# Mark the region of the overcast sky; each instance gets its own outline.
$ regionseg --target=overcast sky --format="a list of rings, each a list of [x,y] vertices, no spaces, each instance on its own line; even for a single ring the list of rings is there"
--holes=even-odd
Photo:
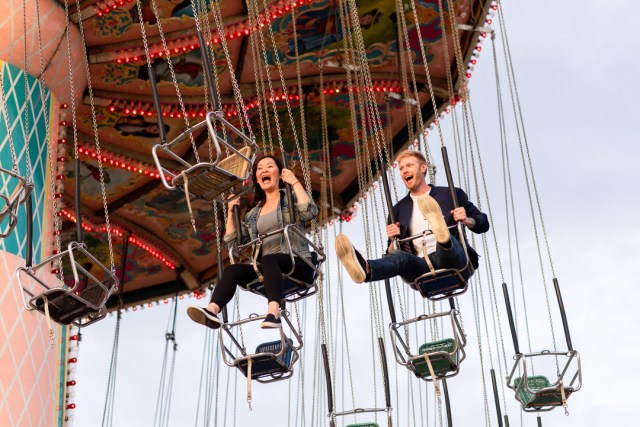
[[[574,345],[583,358],[584,388],[569,399],[569,417],[559,409],[543,416],[544,426],[633,426],[634,388],[640,379],[635,369],[639,359],[635,328],[640,324],[636,303],[640,232],[635,225],[640,207],[635,186],[630,182],[640,157],[636,133],[638,84],[636,74],[640,64],[633,48],[640,3],[629,0],[613,0],[606,2],[570,0],[550,3],[506,2],[507,25],[528,138],[556,273],[561,283]],[[170,304],[123,314],[113,426],[153,425]],[[510,281],[505,225],[494,73],[490,44],[486,42],[471,82],[472,99],[493,215],[506,279]],[[245,377],[222,364],[219,375],[219,426],[233,425],[234,387],[237,378],[236,426],[266,426],[303,425],[295,399],[300,379],[299,369],[291,381],[254,386],[254,409],[250,413],[245,402]],[[115,319],[111,317],[84,330],[78,360],[75,426],[98,426],[102,416]],[[194,425],[203,350],[204,330],[186,317],[186,306],[194,302],[184,298],[179,305],[176,334],[179,345],[169,425]],[[374,406],[368,285],[355,285],[345,280],[346,317],[357,408]],[[449,382],[455,425],[475,426],[484,424],[483,393],[471,291],[459,300],[469,344],[460,374]],[[537,258],[524,186],[516,195],[532,344],[535,350],[549,348],[549,324],[542,285],[536,265]],[[407,383],[414,387],[414,399],[424,398],[425,386],[394,363],[391,347],[386,345],[393,386],[394,422],[399,413],[401,426],[427,425],[426,414],[410,414]],[[312,405],[326,422],[326,399],[313,392],[314,360],[317,351],[315,299],[310,299],[304,330],[306,425],[311,425]],[[339,355],[337,410],[352,409],[347,366]],[[263,312],[266,304],[258,298],[243,292],[241,300],[242,313]],[[244,330],[249,349],[275,336],[257,329]],[[507,364],[511,366],[513,352],[498,288],[499,313],[502,317]],[[512,393],[506,395],[511,425],[519,425],[520,414]],[[345,229],[352,236],[362,236],[362,211]],[[522,169],[516,139],[510,138],[511,167]],[[478,272],[486,304],[490,304],[490,287],[483,270]],[[558,347],[564,347],[556,305],[552,302]],[[335,297],[338,287],[334,263],[328,284]],[[429,425],[433,425],[433,386],[429,386]],[[492,260],[494,285],[501,284],[496,259]],[[381,375],[376,380],[378,405],[382,405]],[[495,368],[505,363],[495,355],[495,341],[491,343]],[[535,426],[535,416],[526,414],[522,425]],[[489,367],[487,344],[483,344],[484,370]],[[511,108],[506,109],[508,123],[513,123]],[[440,142],[434,137],[429,143],[437,150]],[[447,117],[442,126],[450,128],[451,117]],[[335,323],[337,306],[330,307]],[[291,392],[291,420],[287,417]],[[491,411],[490,425],[498,425]],[[472,189],[468,189],[475,202],[478,198]],[[337,353],[346,354],[342,343]],[[358,423],[372,418],[358,417]],[[415,304],[411,295],[406,304]],[[363,239],[356,243],[363,249]]]

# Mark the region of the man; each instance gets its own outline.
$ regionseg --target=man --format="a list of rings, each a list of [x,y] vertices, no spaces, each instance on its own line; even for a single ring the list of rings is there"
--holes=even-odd
[[[461,274],[467,280],[478,266],[478,255],[463,237],[465,242],[459,242],[457,232],[452,239],[448,226],[454,226],[458,220],[474,233],[483,233],[489,230],[488,218],[471,203],[463,190],[455,188],[459,206],[455,210],[448,187],[431,186],[426,182],[427,164],[425,157],[418,151],[404,150],[397,157],[401,177],[410,193],[392,208],[396,223],[387,225],[386,231],[389,238],[387,255],[377,260],[366,260],[353,246],[345,234],[340,234],[336,239],[336,251],[339,259],[355,283],[378,281],[398,276],[409,282],[414,282],[416,278],[430,271],[446,268],[460,269],[464,268],[467,260],[461,243],[465,243],[471,263]],[[397,238],[401,239],[421,233],[430,229],[432,233],[403,244],[396,250],[393,240]]]

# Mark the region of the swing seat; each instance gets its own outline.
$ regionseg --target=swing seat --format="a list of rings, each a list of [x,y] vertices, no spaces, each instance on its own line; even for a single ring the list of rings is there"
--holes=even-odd
[[[235,186],[243,184],[246,177],[251,166],[251,162],[243,158],[237,154],[233,153],[222,160],[216,165],[209,163],[199,163],[185,170],[184,173],[187,177],[188,190],[191,195],[210,201],[212,201]],[[185,180],[183,174],[177,174],[173,180],[173,184],[177,187],[185,188]],[[248,145],[238,151],[244,156],[249,158],[252,149]]]
[[[248,372],[249,358],[252,362],[251,373],[251,379],[261,382],[269,382],[275,380],[286,378],[292,375],[291,365],[293,354],[293,343],[288,337],[285,341],[285,350],[278,356],[281,351],[282,341],[280,340],[260,344],[256,349],[256,353],[245,358],[238,359],[235,364],[246,377]]]
[[[63,325],[69,325],[83,318],[87,317],[92,321],[96,321],[105,317],[106,313],[106,309],[95,310],[90,306],[99,304],[104,291],[98,287],[88,288],[77,294],[68,289],[56,288],[47,291],[31,300],[30,304],[38,311],[45,315],[45,296],[47,301],[49,314],[50,318],[57,323]]]
[[[282,294],[282,299],[288,302],[294,302],[315,294],[317,290],[316,285],[316,281],[318,274],[319,258],[317,252],[311,252],[311,262],[315,267],[312,279],[309,284],[291,277],[284,276]],[[266,291],[263,281],[257,280],[246,285],[246,290],[266,298]]]
[[[531,376],[526,378],[526,384],[522,384],[522,378],[519,377],[514,380],[514,384],[517,390],[517,395],[518,399],[522,404],[524,408],[531,409],[536,409],[544,407],[549,407],[562,406],[563,403],[561,390],[557,387],[553,387],[545,376]],[[570,386],[564,388],[565,397],[568,399],[573,390]]]
[[[450,298],[466,292],[467,288],[467,282],[462,276],[460,271],[455,269],[440,269],[432,273],[428,273],[417,278],[414,283],[410,284],[412,288],[419,291],[423,298],[427,298],[433,301]]]
[[[364,422],[366,423],[349,424],[345,427],[379,427],[379,425],[377,423],[373,422]]]
[[[420,356],[415,357],[410,360],[414,372],[418,378],[427,379],[433,379],[429,370],[428,365],[423,355],[428,354],[432,367],[437,378],[442,378],[450,374],[458,371],[458,361],[457,346],[455,340],[450,338],[424,344],[419,349]]]
[[[84,244],[71,242],[66,251],[48,258],[36,266],[30,267],[22,267],[18,269],[18,281],[26,310],[37,311],[45,314],[48,309],[50,318],[59,324],[66,325],[72,324],[79,327],[86,326],[103,318],[106,314],[105,304],[110,295],[118,289],[118,281],[114,274],[102,264],[85,249]],[[43,268],[54,265],[66,260],[72,272],[73,280],[69,286],[64,285],[55,287],[51,287],[37,275],[38,271]],[[41,293],[37,293],[27,288],[23,282],[23,275],[44,289]],[[90,270],[98,271],[104,274],[104,278],[100,281]],[[82,258],[83,263],[79,262],[78,255]]]
[[[248,137],[224,118],[222,112],[207,112],[206,119],[190,127],[168,143],[156,144],[152,149],[152,155],[164,187],[171,190],[188,188],[189,193],[206,200],[211,201],[232,188],[243,184],[250,176],[251,170],[258,148],[254,140]],[[205,127],[213,147],[212,151],[214,159],[213,163],[201,162],[193,165],[171,150],[177,145],[185,140],[193,137],[194,132],[204,128]],[[216,130],[216,122],[220,123],[223,127],[244,141],[244,146],[238,151],[223,138],[219,136]],[[177,172],[168,169],[162,165],[158,150],[185,168]],[[221,159],[223,146],[231,154]],[[170,182],[167,177],[171,178]]]

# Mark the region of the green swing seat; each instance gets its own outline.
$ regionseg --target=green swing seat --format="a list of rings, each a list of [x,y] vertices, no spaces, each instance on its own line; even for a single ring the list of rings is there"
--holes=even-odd
[[[526,383],[521,386],[522,378],[515,378],[514,383],[517,390],[518,398],[525,408],[537,408],[549,406],[562,406],[563,402],[561,390],[557,387],[553,388],[548,379],[544,376],[530,376],[526,378]],[[565,397],[568,398],[572,390],[571,388],[564,388]]]
[[[378,427],[380,426],[376,423],[372,422],[365,422],[367,423],[364,423],[350,424],[345,427]]]
[[[457,362],[458,356],[457,351],[457,346],[455,340],[451,338],[441,340],[424,344],[419,349],[419,355],[437,353],[429,356],[432,367],[437,378],[444,377],[448,372],[457,371]],[[414,357],[410,362],[414,369],[416,376],[423,379],[431,376],[426,360],[422,357]]]

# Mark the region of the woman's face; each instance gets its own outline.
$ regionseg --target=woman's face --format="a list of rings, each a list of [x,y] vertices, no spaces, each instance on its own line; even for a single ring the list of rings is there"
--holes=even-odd
[[[256,170],[256,180],[258,184],[265,193],[279,189],[280,172],[275,162],[272,158],[264,158],[258,162]]]

